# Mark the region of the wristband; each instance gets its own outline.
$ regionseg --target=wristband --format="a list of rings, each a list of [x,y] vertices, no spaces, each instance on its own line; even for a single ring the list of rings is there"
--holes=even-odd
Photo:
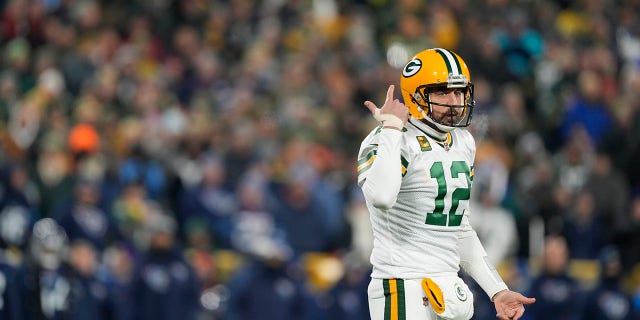
[[[392,114],[382,114],[380,113],[380,109],[377,109],[374,114],[374,118],[385,126],[391,127],[400,130],[404,127],[404,122],[398,117]]]

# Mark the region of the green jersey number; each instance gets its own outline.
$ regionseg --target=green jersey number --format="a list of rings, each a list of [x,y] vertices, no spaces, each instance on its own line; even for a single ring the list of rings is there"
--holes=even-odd
[[[432,212],[427,213],[426,224],[444,226],[460,226],[463,214],[455,214],[461,200],[469,200],[471,184],[470,175],[470,170],[465,161],[454,161],[451,165],[450,170],[452,178],[458,178],[459,174],[463,173],[466,178],[467,184],[467,188],[456,188],[451,195],[452,202],[448,213],[444,214],[445,202],[444,200],[447,193],[447,183],[445,178],[443,164],[439,161],[432,164],[430,171],[431,177],[436,179],[438,186],[438,191],[435,200],[435,208]]]

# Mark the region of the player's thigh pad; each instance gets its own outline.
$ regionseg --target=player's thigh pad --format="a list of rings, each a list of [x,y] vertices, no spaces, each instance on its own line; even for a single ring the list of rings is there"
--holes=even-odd
[[[368,294],[370,314],[372,320],[436,320],[429,315],[431,310],[426,306],[423,300],[425,295],[421,286],[421,279],[371,279],[368,289]]]
[[[437,315],[436,319],[449,320],[469,320],[473,315],[473,295],[462,279],[456,276],[441,276],[422,279],[421,284],[423,290],[429,302],[429,305]]]

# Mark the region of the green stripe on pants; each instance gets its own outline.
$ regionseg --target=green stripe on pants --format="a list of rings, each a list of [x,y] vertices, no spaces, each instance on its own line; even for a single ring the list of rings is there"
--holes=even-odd
[[[405,281],[401,279],[397,279],[397,292],[398,298],[397,296],[398,302],[398,320],[406,320],[405,295],[404,282]]]
[[[391,320],[391,295],[389,287],[389,280],[387,279],[383,279],[383,285],[385,301],[384,315],[384,319],[387,320]]]

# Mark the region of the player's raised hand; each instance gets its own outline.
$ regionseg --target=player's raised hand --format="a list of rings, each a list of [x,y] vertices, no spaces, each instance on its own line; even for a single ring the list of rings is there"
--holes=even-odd
[[[509,290],[504,290],[495,294],[493,300],[497,313],[496,315],[498,319],[505,320],[517,320],[521,318],[524,313],[524,305],[531,304],[535,302],[535,298],[530,298],[526,297],[519,293]]]
[[[390,85],[388,89],[385,101],[382,108],[378,108],[373,102],[366,100],[364,104],[372,113],[375,119],[381,122],[386,127],[394,128],[400,130],[408,120],[409,112],[408,108],[398,99],[393,99],[394,91],[394,85]]]

